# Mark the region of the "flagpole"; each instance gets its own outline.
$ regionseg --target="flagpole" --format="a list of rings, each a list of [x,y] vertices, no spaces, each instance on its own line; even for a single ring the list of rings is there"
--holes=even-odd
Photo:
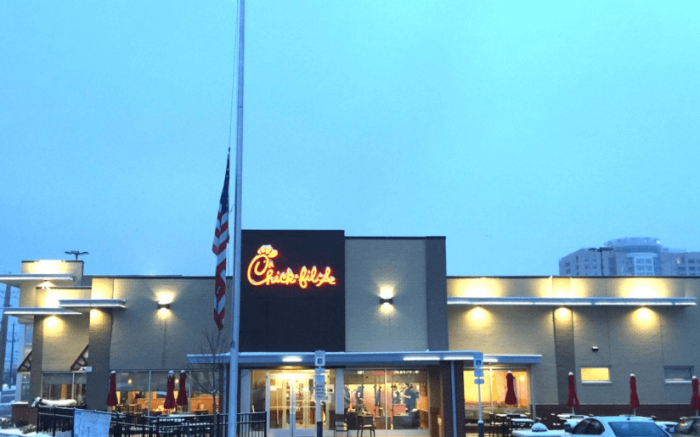
[[[230,357],[229,386],[228,437],[235,437],[237,428],[238,388],[239,343],[240,317],[241,247],[241,222],[242,210],[241,206],[242,192],[242,160],[243,138],[244,60],[245,0],[240,0],[239,19],[238,85],[237,110],[236,164],[235,169],[234,226],[233,282],[233,297],[232,330]]]

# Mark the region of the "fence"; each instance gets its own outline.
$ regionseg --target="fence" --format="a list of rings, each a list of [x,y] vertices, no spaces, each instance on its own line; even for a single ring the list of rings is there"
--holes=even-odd
[[[109,437],[227,437],[228,414],[205,415],[179,415],[157,416],[143,416],[118,413],[110,413],[111,417],[110,424]],[[68,436],[73,437],[74,409],[48,406],[40,406],[38,413],[37,432],[49,434],[55,437],[59,432],[63,437]],[[237,424],[237,437],[267,437],[266,411],[254,413],[239,413]]]

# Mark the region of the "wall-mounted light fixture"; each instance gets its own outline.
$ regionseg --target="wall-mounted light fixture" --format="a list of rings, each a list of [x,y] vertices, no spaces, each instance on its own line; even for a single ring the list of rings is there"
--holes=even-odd
[[[592,346],[592,351],[594,352],[598,352],[599,349],[598,346]]]
[[[158,310],[163,309],[170,309],[171,303],[169,302],[158,302],[157,305]]]
[[[387,304],[392,304],[393,306],[393,298],[386,298],[380,297],[379,300],[380,305]]]

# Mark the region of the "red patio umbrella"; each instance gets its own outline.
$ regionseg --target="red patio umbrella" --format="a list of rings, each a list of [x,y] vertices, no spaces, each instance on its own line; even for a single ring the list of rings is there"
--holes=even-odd
[[[116,372],[112,371],[110,375],[109,390],[107,398],[107,406],[112,407],[117,406],[118,402],[116,391]]]
[[[579,401],[577,397],[575,382],[574,374],[571,372],[569,372],[568,379],[568,400],[567,405],[572,406],[572,414],[575,414],[574,407],[579,406]]]
[[[636,415],[636,410],[640,405],[639,399],[637,393],[637,383],[635,375],[631,373],[630,378],[630,406],[633,410],[633,415]]]
[[[514,388],[514,377],[509,370],[506,377],[507,383],[507,390],[505,400],[506,405],[517,405],[517,400]]]
[[[180,374],[179,381],[179,388],[177,397],[176,401],[177,405],[182,406],[184,412],[188,404],[188,398],[186,390],[186,382],[187,376],[185,370],[182,370]]]
[[[692,380],[692,391],[691,404],[691,408],[695,410],[695,414],[698,415],[698,410],[700,410],[700,397],[699,382],[697,377],[693,375]]]
[[[167,389],[166,396],[163,407],[168,410],[176,408],[176,403],[174,395],[174,389],[175,383],[174,372],[169,370],[167,380]]]

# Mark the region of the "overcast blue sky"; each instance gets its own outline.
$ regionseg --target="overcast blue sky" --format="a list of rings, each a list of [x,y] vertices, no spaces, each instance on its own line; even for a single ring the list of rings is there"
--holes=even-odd
[[[344,229],[349,236],[446,236],[448,275],[549,275],[558,273],[557,260],[569,252],[626,236],[656,236],[669,247],[700,250],[700,214],[697,179],[700,150],[700,1],[361,1],[247,1],[246,30],[243,227],[259,229]],[[0,272],[18,273],[22,259],[65,259],[64,250],[87,250],[86,274],[162,274],[213,275],[215,260],[211,246],[228,145],[236,29],[235,1],[0,1]]]

